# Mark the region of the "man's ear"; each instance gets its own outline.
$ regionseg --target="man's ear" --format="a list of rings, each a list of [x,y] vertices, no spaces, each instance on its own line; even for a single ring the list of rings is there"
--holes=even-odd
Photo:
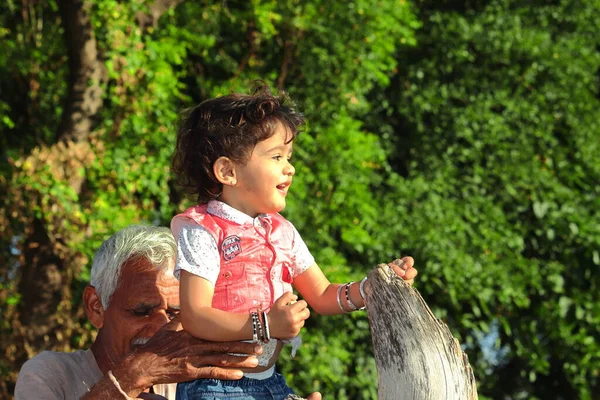
[[[83,295],[83,301],[88,319],[92,324],[92,325],[98,329],[101,329],[103,325],[104,315],[104,311],[105,311],[100,298],[96,290],[93,286],[88,285],[84,290]]]
[[[237,182],[236,175],[235,164],[232,160],[227,157],[221,156],[214,162],[213,167],[213,172],[216,178],[221,184],[229,186],[234,186]]]

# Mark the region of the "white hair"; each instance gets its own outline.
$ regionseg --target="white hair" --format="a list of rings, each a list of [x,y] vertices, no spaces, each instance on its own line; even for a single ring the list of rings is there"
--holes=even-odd
[[[173,271],[176,252],[176,243],[169,228],[143,225],[132,225],[119,231],[104,241],[95,255],[92,266],[90,283],[96,290],[104,308],[107,309],[113,294],[118,286],[122,266],[128,261],[140,259],[145,259],[160,272]]]

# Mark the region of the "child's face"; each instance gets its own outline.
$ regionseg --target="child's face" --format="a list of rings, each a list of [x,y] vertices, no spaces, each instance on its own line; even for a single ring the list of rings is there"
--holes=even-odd
[[[282,124],[279,124],[273,136],[257,144],[254,149],[248,162],[244,165],[235,165],[237,182],[224,201],[233,207],[253,217],[261,213],[271,213],[278,212],[284,209],[286,204],[286,198],[295,170],[290,161],[294,142],[290,142],[291,134]]]

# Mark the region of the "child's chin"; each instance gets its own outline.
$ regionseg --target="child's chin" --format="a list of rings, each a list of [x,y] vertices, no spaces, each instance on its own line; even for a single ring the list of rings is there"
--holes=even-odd
[[[271,211],[266,212],[266,214],[277,213],[284,210],[286,205],[284,202],[282,205],[277,205],[279,206],[272,207]]]

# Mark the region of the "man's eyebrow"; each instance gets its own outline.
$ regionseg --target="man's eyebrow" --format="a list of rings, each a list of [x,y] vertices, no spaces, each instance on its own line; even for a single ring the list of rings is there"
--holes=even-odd
[[[137,304],[132,307],[134,309],[153,309],[159,306],[159,303],[148,303],[142,302]]]
[[[180,306],[178,305],[170,305],[169,304],[168,309],[173,310],[180,311]]]

